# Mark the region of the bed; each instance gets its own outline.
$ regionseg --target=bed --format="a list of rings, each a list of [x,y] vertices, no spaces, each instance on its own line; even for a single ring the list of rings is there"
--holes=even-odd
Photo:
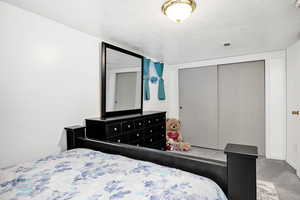
[[[228,200],[256,200],[256,169],[257,147],[231,144],[226,146],[227,162],[198,158],[151,149],[138,147],[130,145],[91,140],[85,137],[85,127],[79,126],[66,127],[68,151],[55,155],[51,155],[33,162],[29,162],[6,168],[0,170],[0,200],[101,200],[145,200]]]
[[[133,159],[118,155],[109,154],[86,149],[74,149],[60,154],[48,156],[39,160],[18,165],[1,170],[0,191],[0,200],[25,200],[29,199],[38,200],[46,199],[48,200],[77,199],[96,200],[100,199],[107,200],[119,199],[138,200],[215,200],[227,200],[227,198],[219,186],[213,181],[207,178],[177,169],[161,166],[153,163]]]

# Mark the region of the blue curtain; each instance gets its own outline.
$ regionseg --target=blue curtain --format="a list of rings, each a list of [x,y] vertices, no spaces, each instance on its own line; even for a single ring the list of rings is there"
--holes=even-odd
[[[146,58],[144,58],[143,61],[144,68],[143,71],[144,89],[144,100],[150,100],[150,92],[149,85],[150,73],[149,75],[150,71],[150,64],[151,60]]]
[[[155,62],[154,65],[157,73],[159,77],[158,93],[158,99],[161,100],[165,100],[165,94],[164,83],[163,76],[164,64],[159,62]]]

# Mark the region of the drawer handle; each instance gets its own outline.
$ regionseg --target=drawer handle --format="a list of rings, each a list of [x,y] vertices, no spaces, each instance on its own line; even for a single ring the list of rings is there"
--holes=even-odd
[[[129,125],[126,127],[130,128],[132,126]]]
[[[150,133],[154,132],[152,131],[154,130],[150,130]]]
[[[139,126],[141,126],[141,123],[139,123]]]
[[[151,137],[150,142],[152,142],[153,141]]]
[[[148,123],[150,124],[151,122],[149,119]]]
[[[119,129],[115,128],[114,127],[114,131],[117,131]]]
[[[156,119],[157,123],[159,120],[157,117]]]
[[[162,134],[162,138],[163,137],[166,135]]]
[[[162,130],[164,127],[165,126],[161,126]]]
[[[116,141],[119,143],[122,141],[120,139]]]
[[[138,134],[135,136],[139,137],[141,135]]]

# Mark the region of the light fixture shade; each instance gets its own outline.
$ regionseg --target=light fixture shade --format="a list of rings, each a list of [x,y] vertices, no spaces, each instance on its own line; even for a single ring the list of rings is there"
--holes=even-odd
[[[295,0],[296,7],[300,8],[300,0]]]
[[[162,9],[163,13],[175,22],[179,23],[188,18],[195,9],[196,8],[196,4],[194,0],[168,0],[163,4]]]

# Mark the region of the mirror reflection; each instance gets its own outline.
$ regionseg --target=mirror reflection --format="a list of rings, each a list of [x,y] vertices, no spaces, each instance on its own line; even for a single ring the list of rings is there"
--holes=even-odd
[[[129,110],[136,109],[141,109],[141,79],[142,67],[141,59],[109,48],[107,48],[106,55],[106,112]]]

